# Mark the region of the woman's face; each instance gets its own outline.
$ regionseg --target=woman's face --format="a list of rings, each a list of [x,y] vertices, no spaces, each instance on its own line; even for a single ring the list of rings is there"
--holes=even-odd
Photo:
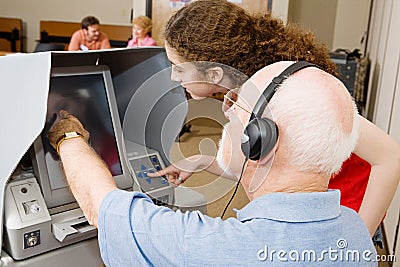
[[[143,38],[145,37],[147,33],[146,30],[135,24],[133,26],[133,32],[134,36],[136,36],[138,38]]]
[[[191,94],[192,98],[196,99],[208,97],[217,92],[221,91],[221,87],[212,83],[207,81],[207,78],[205,73],[199,71],[193,63],[188,62],[182,57],[178,55],[175,49],[169,46],[167,42],[165,42],[165,47],[167,56],[170,61],[172,65],[171,78],[172,81],[180,82],[187,92]]]

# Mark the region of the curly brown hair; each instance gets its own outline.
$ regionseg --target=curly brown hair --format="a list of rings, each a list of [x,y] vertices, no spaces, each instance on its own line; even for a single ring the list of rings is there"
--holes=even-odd
[[[285,26],[282,20],[275,18],[269,13],[262,15],[251,15],[237,5],[224,0],[197,0],[177,11],[169,20],[166,25],[164,35],[166,41],[179,55],[188,61],[205,61],[218,62],[232,67],[244,73],[249,77],[262,68],[277,61],[308,61],[318,65],[327,72],[337,76],[336,66],[330,59],[328,49],[326,45],[317,41],[313,33],[305,30],[294,24],[289,24]]]

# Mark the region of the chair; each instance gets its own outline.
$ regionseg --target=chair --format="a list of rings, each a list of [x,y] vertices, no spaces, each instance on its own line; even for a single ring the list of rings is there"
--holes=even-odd
[[[54,51],[64,51],[65,49],[65,44],[59,43],[43,43],[39,42],[36,46],[34,52]]]

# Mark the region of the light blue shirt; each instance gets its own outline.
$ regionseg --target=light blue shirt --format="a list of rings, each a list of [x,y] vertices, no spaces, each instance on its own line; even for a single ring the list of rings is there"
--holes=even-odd
[[[212,218],[197,212],[175,212],[168,208],[154,205],[148,197],[141,193],[116,190],[109,193],[102,202],[99,213],[99,242],[101,254],[106,266],[250,266],[258,265],[281,266],[295,265],[300,266],[377,266],[376,252],[367,229],[355,211],[339,205],[340,193],[335,190],[318,193],[274,193],[265,195],[254,200],[237,212],[237,219],[231,218],[224,221],[219,218]]]

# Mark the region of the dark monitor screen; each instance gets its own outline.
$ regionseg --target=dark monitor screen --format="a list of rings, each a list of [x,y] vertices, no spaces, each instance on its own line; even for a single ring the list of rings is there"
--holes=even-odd
[[[105,162],[120,188],[132,187],[133,181],[129,174],[124,158],[121,128],[114,95],[111,76],[107,66],[86,66],[84,67],[52,68],[45,128],[34,144],[35,155],[34,160],[34,170],[42,189],[46,203],[49,208],[75,201],[69,190],[61,168],[58,155],[50,145],[47,136],[47,132],[57,119],[59,110],[65,110],[77,117],[90,133],[90,144]],[[88,179],[96,179],[96,177],[88,177]]]

